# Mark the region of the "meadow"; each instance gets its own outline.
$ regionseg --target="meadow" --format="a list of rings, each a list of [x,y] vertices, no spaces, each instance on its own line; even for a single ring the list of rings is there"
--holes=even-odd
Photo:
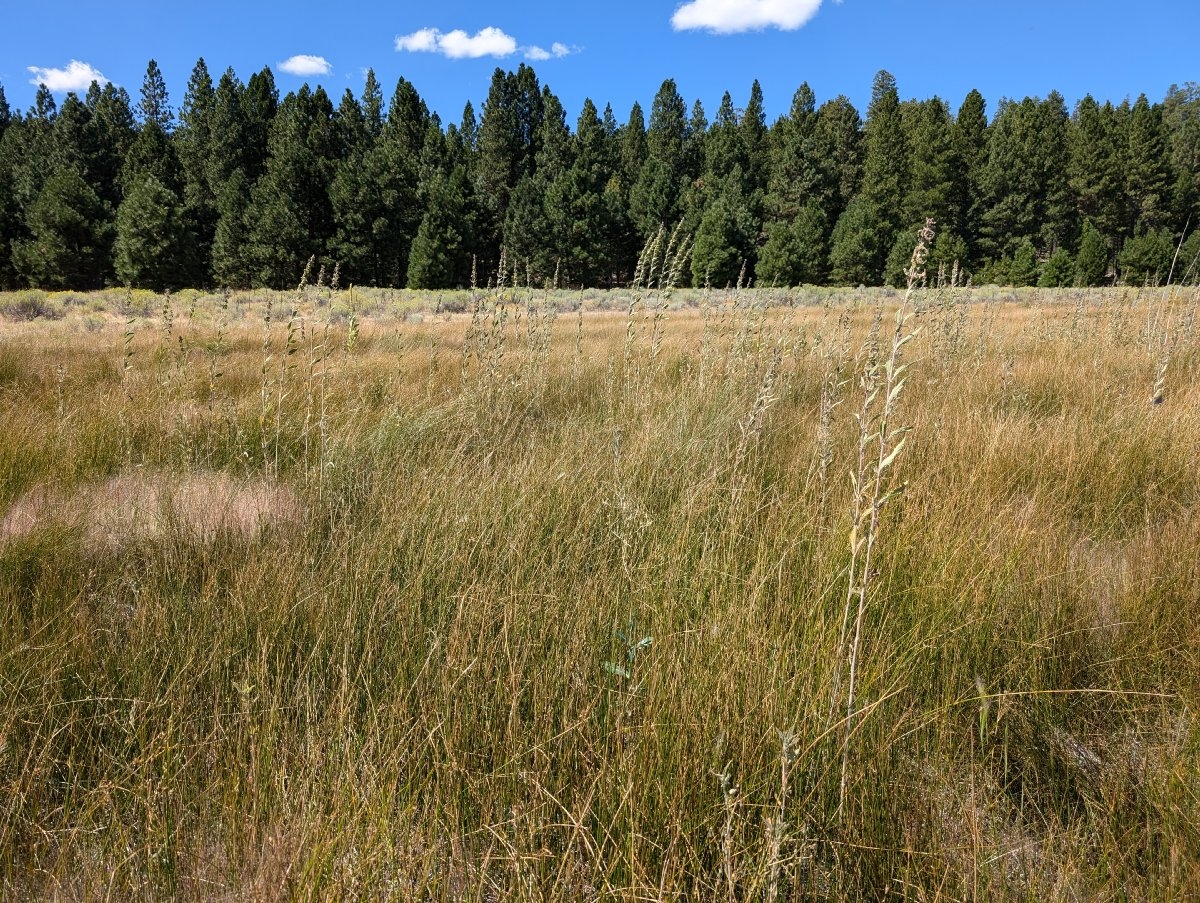
[[[1200,347],[1197,288],[673,291],[667,283],[612,293],[501,288],[444,294],[335,289],[316,279],[289,293],[16,293],[0,296],[0,891],[5,900],[1187,900],[1200,893]]]

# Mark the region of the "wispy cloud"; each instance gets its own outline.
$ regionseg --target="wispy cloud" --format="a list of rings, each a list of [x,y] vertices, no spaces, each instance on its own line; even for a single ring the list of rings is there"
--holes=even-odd
[[[111,81],[90,64],[72,59],[65,68],[46,68],[30,66],[26,69],[34,76],[30,80],[30,84],[37,85],[45,84],[50,91],[57,93],[86,90],[94,80],[102,85]]]
[[[434,28],[425,28],[408,35],[398,36],[395,41],[396,51],[419,52],[436,52],[452,59],[470,59],[486,57],[505,57],[517,52],[518,42],[499,28],[485,27],[472,36],[460,29],[444,33]]]
[[[533,45],[523,48],[525,57],[530,60],[539,61],[554,59],[560,59],[579,52],[581,48],[564,44],[560,42],[554,42],[549,51],[537,45]]]
[[[817,12],[823,0],[693,0],[678,7],[671,19],[673,28],[680,31],[698,29],[720,34],[729,34],[772,28],[795,30],[806,24]]]
[[[296,76],[328,75],[332,70],[331,64],[324,57],[304,54],[300,54],[291,57],[279,63],[279,69],[286,73]]]

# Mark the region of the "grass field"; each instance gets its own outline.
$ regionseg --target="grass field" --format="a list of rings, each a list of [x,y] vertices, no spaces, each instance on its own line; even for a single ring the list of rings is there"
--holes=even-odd
[[[859,291],[350,293],[312,287],[284,295],[0,295],[0,898],[10,900],[1184,900],[1200,895],[1200,344],[1196,289]]]

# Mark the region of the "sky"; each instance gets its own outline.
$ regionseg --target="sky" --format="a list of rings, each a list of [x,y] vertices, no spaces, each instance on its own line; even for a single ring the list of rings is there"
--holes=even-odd
[[[920,3],[889,0],[567,0],[505,3],[453,0],[435,2],[224,0],[53,0],[44,4],[9,2],[0,6],[0,80],[12,108],[29,108],[39,80],[52,88],[60,102],[68,90],[85,91],[92,78],[125,86],[136,103],[148,60],[157,60],[177,109],[196,59],[203,57],[215,79],[229,66],[243,79],[269,64],[283,95],[307,83],[322,84],[336,102],[347,88],[359,94],[367,68],[374,68],[387,96],[403,75],[445,122],[457,122],[468,99],[479,114],[494,70],[528,63],[563,102],[572,125],[588,96],[602,109],[609,102],[621,123],[636,100],[647,113],[663,79],[673,78],[689,106],[698,98],[711,118],[726,90],[743,107],[755,78],[761,83],[769,122],[788,111],[794,90],[807,80],[820,102],[844,94],[865,114],[875,73],[883,68],[895,75],[901,98],[941,96],[955,110],[971,88],[981,90],[992,114],[1000,98],[1042,97],[1057,89],[1071,107],[1086,94],[1116,102],[1142,94],[1159,101],[1171,85],[1200,80],[1200,56],[1195,46],[1197,0],[926,0]]]

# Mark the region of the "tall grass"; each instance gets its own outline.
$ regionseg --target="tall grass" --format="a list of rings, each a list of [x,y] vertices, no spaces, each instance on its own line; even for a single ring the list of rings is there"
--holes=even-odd
[[[316,285],[268,298],[96,299],[53,321],[14,320],[0,327],[0,894],[9,899],[844,900],[1190,899],[1200,892],[1197,754],[1200,436],[1193,292],[1142,290],[1004,296],[952,286],[892,293],[676,292],[648,278],[635,299],[497,286],[423,313]],[[856,360],[876,321],[899,324],[906,374],[893,338]],[[874,518],[870,560],[846,538]],[[868,479],[849,479],[866,448]]]

